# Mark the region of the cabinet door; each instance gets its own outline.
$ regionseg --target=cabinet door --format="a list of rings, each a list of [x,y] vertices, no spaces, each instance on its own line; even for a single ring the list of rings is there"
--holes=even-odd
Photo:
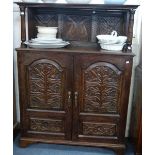
[[[41,52],[19,51],[18,54],[19,76],[20,105],[21,109],[22,136],[38,138],[59,139],[71,139],[71,129],[72,107],[70,99],[72,82],[72,69],[73,65],[72,64],[73,60],[72,57],[66,55],[53,53],[49,52]]]
[[[92,55],[87,55],[77,56],[75,59],[75,76],[74,105],[73,110],[74,108],[73,125],[73,139],[81,141],[104,142],[118,142],[122,140],[125,134],[126,116],[127,110],[128,98],[130,83],[130,79],[132,63],[132,58],[123,56],[115,55],[116,56],[108,55],[96,55],[90,54]]]

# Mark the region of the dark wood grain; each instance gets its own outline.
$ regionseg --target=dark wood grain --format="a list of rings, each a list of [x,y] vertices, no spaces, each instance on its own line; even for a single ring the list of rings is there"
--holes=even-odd
[[[101,55],[92,55],[84,54],[80,56],[77,56],[75,60],[75,66],[77,66],[74,71],[75,77],[75,89],[78,93],[78,105],[76,108],[74,104],[74,114],[73,119],[75,120],[73,126],[74,130],[73,137],[77,140],[81,138],[77,135],[83,133],[83,128],[82,124],[87,120],[87,121],[92,123],[95,121],[96,123],[105,122],[104,117],[97,114],[119,114],[120,118],[117,120],[117,133],[118,139],[123,141],[123,138],[125,134],[125,126],[124,122],[126,122],[126,116],[128,101],[130,77],[132,62],[129,57],[125,57]],[[108,119],[112,123],[107,115],[106,117],[107,119],[106,123],[108,123]],[[95,114],[90,117],[88,114]],[[127,61],[130,61],[129,64],[126,64]],[[91,74],[88,74],[88,69]],[[79,125],[76,126],[75,124],[78,124],[79,121]],[[102,73],[100,66],[102,67]],[[123,90],[126,90],[125,94]],[[89,121],[86,118],[90,118]],[[104,137],[103,135],[103,139],[107,139]],[[102,137],[100,137],[100,142]],[[112,117],[115,118],[115,115]],[[126,66],[128,67],[126,70]],[[82,117],[81,115],[82,112]]]
[[[25,6],[24,5],[20,5],[20,9],[21,21],[21,47],[25,47],[24,41],[25,43],[26,40],[26,29],[25,16]]]
[[[36,3],[20,2],[14,2],[20,6],[23,5],[26,7],[33,7],[40,8],[38,7],[45,8],[43,7],[48,8],[63,8],[61,9],[66,8],[75,9],[75,8],[83,10],[89,10],[93,9],[102,10],[122,10],[135,9],[140,5],[114,5],[108,4],[110,5],[106,4],[68,4],[64,3],[63,5],[63,3],[59,4],[55,3]]]
[[[128,32],[128,50],[131,51],[131,50],[132,46],[131,48],[132,43],[133,33],[133,29],[134,19],[135,9],[130,9],[129,14],[129,19]]]
[[[19,52],[18,55],[19,72],[20,86],[20,90],[21,118],[21,122],[25,122],[22,124],[23,134],[26,134],[28,130],[34,129],[35,128],[30,126],[35,123],[36,131],[40,130],[44,128],[44,131],[52,131],[49,122],[55,120],[62,120],[62,124],[58,123],[62,129],[58,129],[62,132],[64,132],[66,139],[71,139],[71,124],[72,112],[67,100],[68,96],[68,91],[71,91],[72,81],[72,74],[69,74],[69,72],[72,72],[72,57],[65,55],[60,54],[56,55],[50,54],[46,55],[42,52],[43,53],[35,53]],[[49,114],[46,112],[43,110],[49,110]],[[40,112],[36,112],[36,110],[40,110]],[[46,128],[44,124],[48,125]],[[36,120],[33,122],[30,120]],[[57,128],[55,131],[58,132]],[[61,113],[58,111],[62,111]],[[53,130],[54,132],[54,127]]]

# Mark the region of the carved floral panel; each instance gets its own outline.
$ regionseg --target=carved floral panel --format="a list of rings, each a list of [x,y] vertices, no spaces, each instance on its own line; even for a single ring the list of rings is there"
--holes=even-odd
[[[93,64],[86,69],[84,73],[84,92],[83,90],[84,96],[84,111],[88,112],[107,113],[117,113],[119,108],[120,89],[121,77],[121,73],[114,65],[107,63],[104,62],[101,62]]]
[[[62,108],[62,94],[63,86],[62,88],[63,78],[63,73],[61,68],[57,63],[53,61],[47,60],[42,59],[42,60],[35,61],[34,63],[30,65],[28,69],[29,73],[28,75],[29,87],[29,106],[33,108],[50,109],[58,109]]]
[[[31,119],[30,122],[30,130],[34,131],[45,132],[51,132],[60,133],[64,132],[64,126],[62,121],[61,120],[57,120],[41,119]]]
[[[83,133],[84,135],[99,136],[115,136],[116,134],[116,124],[112,124],[100,123],[84,122],[83,123]]]

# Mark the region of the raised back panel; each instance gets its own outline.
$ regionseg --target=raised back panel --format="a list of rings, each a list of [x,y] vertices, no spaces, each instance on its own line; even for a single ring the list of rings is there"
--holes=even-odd
[[[34,19],[35,19],[35,23],[37,23],[34,25],[38,25],[37,24],[41,26],[51,26],[55,27],[58,26],[58,22],[57,24],[58,20],[58,16],[54,14],[37,14]]]
[[[95,11],[87,10],[89,11],[83,10],[73,9],[72,11],[69,9],[53,9],[55,8],[50,9],[32,8],[34,9],[29,8],[28,16],[29,20],[29,39],[33,38],[37,36],[37,30],[36,26],[49,26],[58,27],[58,30],[57,37],[62,38],[65,40],[72,41],[80,41],[93,42],[97,42],[96,36],[99,34],[109,34],[114,30],[118,31],[118,35],[125,35],[126,33],[125,26],[125,16],[127,13],[123,11],[117,12],[117,14],[112,13],[114,12],[108,11]]]
[[[121,16],[117,16],[113,17],[115,16],[110,17],[102,16],[98,16],[97,19],[98,26],[97,27],[97,34],[112,34],[110,33],[114,30],[117,31],[118,35],[122,35],[123,33],[123,20]]]
[[[84,41],[90,41],[91,27],[91,17],[87,16],[69,15],[63,15],[63,29],[62,36],[65,40],[69,40]]]

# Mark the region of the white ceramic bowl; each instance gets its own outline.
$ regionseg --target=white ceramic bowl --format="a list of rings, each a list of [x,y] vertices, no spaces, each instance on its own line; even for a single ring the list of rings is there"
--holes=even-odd
[[[37,38],[44,40],[49,40],[55,38],[56,38],[56,34],[48,34],[44,33],[46,34],[40,33],[38,33],[37,36]]]
[[[45,3],[54,3],[58,0],[41,0]]]
[[[87,4],[92,0],[66,0],[67,3],[72,3],[77,4],[75,3],[80,4]]]
[[[96,36],[99,41],[99,43],[109,44],[113,44],[118,42],[117,33],[116,31],[112,31],[111,34],[112,35],[98,35]]]
[[[106,50],[113,51],[122,51],[123,48],[125,44],[109,44],[111,45],[104,44],[100,44],[101,48]]]
[[[110,44],[114,44],[118,42],[118,40],[117,36],[107,35],[98,35],[96,36],[99,41],[99,43]]]
[[[127,37],[125,36],[118,36],[118,42],[123,44],[124,43],[127,41]]]
[[[38,30],[38,33],[42,33],[42,34],[44,33],[47,34],[45,33],[50,34],[56,34],[57,32],[58,27],[49,27],[41,26],[37,26]]]

